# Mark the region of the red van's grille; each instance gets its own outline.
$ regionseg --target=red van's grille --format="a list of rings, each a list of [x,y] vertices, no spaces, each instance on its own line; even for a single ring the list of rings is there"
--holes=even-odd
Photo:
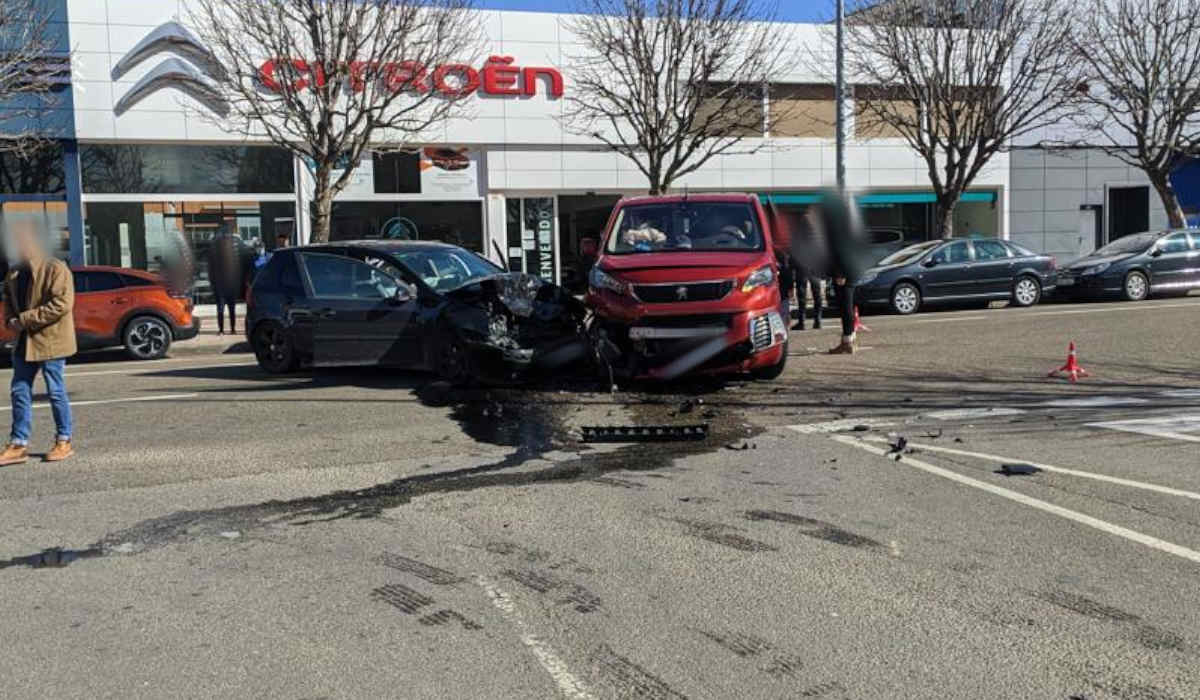
[[[633,290],[636,297],[640,300],[647,303],[673,303],[699,301],[712,301],[721,299],[730,293],[733,287],[733,280],[724,280],[720,281],[669,284],[634,285]]]

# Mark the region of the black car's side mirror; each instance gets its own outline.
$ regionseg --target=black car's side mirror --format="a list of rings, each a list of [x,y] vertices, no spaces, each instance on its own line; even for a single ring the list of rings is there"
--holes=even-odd
[[[1152,257],[1160,257],[1163,253],[1163,248],[1155,248],[1149,252]]]
[[[934,258],[929,258],[920,263],[925,267],[930,268],[936,266],[939,261]]]

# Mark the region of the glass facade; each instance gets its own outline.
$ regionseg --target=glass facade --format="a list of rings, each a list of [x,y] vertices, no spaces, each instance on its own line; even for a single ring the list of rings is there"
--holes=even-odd
[[[374,239],[436,240],[449,243],[483,253],[483,222],[481,201],[443,202],[411,201],[336,201],[333,206],[330,240],[336,241]]]
[[[6,195],[29,194],[66,194],[63,160],[63,147],[57,142],[52,142],[24,157],[19,156],[12,152],[0,151],[0,194]]]
[[[292,193],[294,186],[293,160],[290,153],[282,149],[263,146],[216,146],[109,144],[86,144],[80,146],[80,160],[84,193],[92,194],[120,194],[143,193],[170,194],[274,194]]]

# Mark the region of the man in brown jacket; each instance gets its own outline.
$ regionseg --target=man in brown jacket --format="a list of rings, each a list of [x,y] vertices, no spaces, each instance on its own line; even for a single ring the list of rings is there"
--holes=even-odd
[[[71,272],[63,262],[44,253],[32,229],[17,226],[9,242],[19,261],[10,268],[4,283],[5,326],[19,334],[12,356],[13,374],[11,385],[12,429],[8,445],[0,455],[0,466],[22,463],[28,459],[28,447],[32,424],[32,385],[38,371],[42,372],[57,429],[54,446],[45,456],[45,461],[59,461],[72,456],[72,416],[64,379],[65,358],[75,354],[77,349],[73,317],[74,290]]]

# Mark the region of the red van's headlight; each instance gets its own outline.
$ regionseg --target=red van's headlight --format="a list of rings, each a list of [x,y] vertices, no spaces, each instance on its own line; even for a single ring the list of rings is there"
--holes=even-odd
[[[594,266],[589,273],[589,286],[595,289],[605,289],[621,295],[631,295],[631,285],[627,282],[622,281],[601,270],[598,266]]]
[[[758,287],[767,286],[774,282],[775,274],[771,265],[764,265],[754,271],[747,277],[742,286],[741,291],[745,293],[749,292]]]

